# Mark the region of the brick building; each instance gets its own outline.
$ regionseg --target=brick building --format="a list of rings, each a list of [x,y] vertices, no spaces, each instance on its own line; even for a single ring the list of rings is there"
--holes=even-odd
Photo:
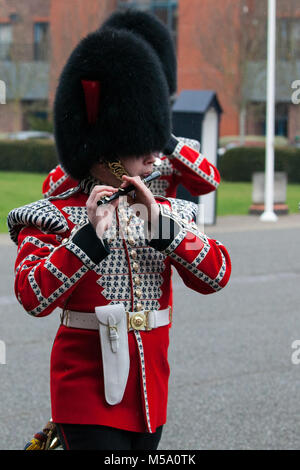
[[[49,53],[50,49],[49,30],[49,17],[51,0],[29,0],[25,1],[15,0],[0,0],[0,79],[6,83],[6,104],[0,106],[0,133],[22,129],[28,127],[28,120],[30,116],[46,117],[46,112],[48,100],[49,78]]]
[[[243,132],[247,135],[264,135],[266,126],[265,120],[266,110],[266,69],[267,47],[267,0],[218,0],[214,2],[210,0],[179,0],[178,21],[178,58],[179,90],[199,88],[216,90],[224,111],[221,123],[221,135],[238,135]],[[292,103],[292,82],[300,78],[300,3],[295,0],[277,0],[277,60],[276,83],[276,134],[286,137],[292,142],[300,132],[300,106]]]
[[[50,104],[52,104],[57,84],[57,80],[62,69],[69,55],[80,39],[90,32],[98,28],[103,20],[113,11],[117,8],[117,0],[51,0],[50,16],[51,30],[51,57],[52,55],[51,67],[49,93],[49,98]]]
[[[28,114],[47,115],[46,111],[51,109],[59,75],[67,57],[80,38],[98,27],[114,9],[133,6],[152,11],[166,23],[172,32],[177,45],[178,63],[178,92],[184,89],[208,89],[216,91],[224,111],[221,122],[221,136],[228,135],[250,134],[263,135],[265,131],[266,59],[267,0],[159,0],[25,0],[0,0],[0,79],[5,80],[9,77],[7,84],[8,92],[6,106],[0,105],[0,131],[18,129],[28,126]],[[278,51],[277,56],[276,133],[293,141],[296,135],[300,135],[300,106],[292,103],[291,98],[292,92],[291,83],[300,78],[300,8],[298,0],[277,0],[278,27],[277,32]],[[18,80],[19,86],[13,85]]]

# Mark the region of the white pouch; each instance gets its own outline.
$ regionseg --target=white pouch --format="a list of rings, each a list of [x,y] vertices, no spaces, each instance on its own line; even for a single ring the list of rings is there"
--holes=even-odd
[[[123,303],[96,307],[95,312],[99,322],[99,330],[102,354],[104,380],[105,400],[111,405],[119,404],[122,400],[128,379],[130,361],[129,358],[127,320],[125,309]]]

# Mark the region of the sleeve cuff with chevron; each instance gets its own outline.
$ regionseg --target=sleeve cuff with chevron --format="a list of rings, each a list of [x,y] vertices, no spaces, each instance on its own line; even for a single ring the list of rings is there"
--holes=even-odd
[[[160,209],[158,222],[156,226],[152,232],[151,240],[149,240],[149,246],[159,251],[168,251],[181,234],[182,228],[177,221],[168,214],[163,214],[163,206],[159,205]]]
[[[163,154],[169,157],[172,157],[173,153],[174,153],[177,146],[180,142],[180,140],[178,139],[172,134],[167,144],[163,150]]]
[[[95,230],[91,224],[87,222],[87,224],[80,226],[80,225],[74,228],[70,238],[66,242],[66,248],[68,249],[78,256],[88,267],[92,268],[91,264],[96,265],[98,264],[105,258],[110,254],[109,246],[106,242],[98,238]]]

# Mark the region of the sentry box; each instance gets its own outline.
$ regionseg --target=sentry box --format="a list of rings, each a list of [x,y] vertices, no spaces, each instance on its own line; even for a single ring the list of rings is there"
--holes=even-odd
[[[179,95],[174,104],[172,109],[173,125],[173,132],[176,136],[199,140],[201,147],[201,153],[214,165],[218,168],[218,153],[219,131],[220,122],[222,111],[219,101],[215,92],[208,90],[183,90]],[[177,192],[177,197],[181,199],[189,200],[201,205],[204,211],[203,220],[206,225],[214,225],[216,221],[217,193],[216,191],[206,195],[198,197],[192,196],[187,189],[180,185]]]

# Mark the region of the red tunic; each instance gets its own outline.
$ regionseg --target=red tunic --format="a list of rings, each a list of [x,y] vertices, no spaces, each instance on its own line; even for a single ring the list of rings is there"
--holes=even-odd
[[[186,286],[202,294],[214,293],[223,288],[229,280],[231,269],[230,259],[226,249],[220,242],[209,238],[199,231],[193,220],[195,204],[173,199],[158,198],[162,221],[172,223],[176,230],[167,240],[155,239],[147,242],[141,231],[141,220],[127,207],[119,206],[114,223],[124,234],[126,228],[132,234],[125,238],[111,237],[111,231],[106,235],[106,244],[99,240],[93,228],[88,222],[85,205],[92,186],[90,182],[82,182],[80,189],[70,190],[67,194],[39,201],[11,211],[8,218],[11,236],[19,246],[16,264],[15,292],[19,301],[30,315],[41,317],[48,315],[57,307],[83,312],[94,312],[96,306],[122,302],[128,312],[144,309],[165,309],[172,304],[171,267],[175,267]],[[168,361],[169,325],[147,331],[132,331],[128,332],[130,361],[130,371],[124,396],[120,404],[111,406],[105,402],[103,383],[103,373],[99,335],[97,331],[78,329],[60,326],[55,339],[51,356],[51,392],[52,418],[54,422],[105,425],[137,432],[155,432],[156,428],[166,422],[169,369]]]

